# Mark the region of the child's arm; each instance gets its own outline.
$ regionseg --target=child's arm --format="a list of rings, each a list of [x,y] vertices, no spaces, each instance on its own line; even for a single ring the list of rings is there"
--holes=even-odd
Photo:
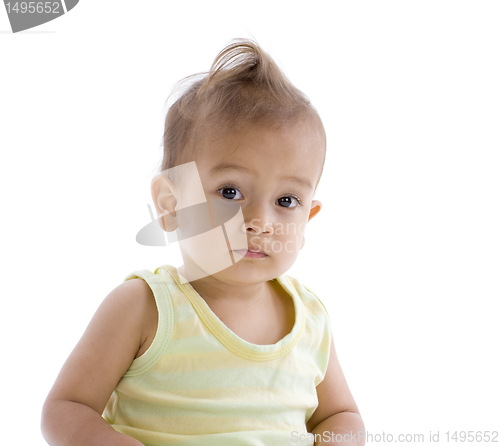
[[[355,401],[349,389],[338,360],[332,340],[329,362],[324,380],[317,386],[318,406],[307,424],[308,431],[314,433],[315,446],[325,446],[330,444],[350,446],[361,446],[365,444],[365,434],[364,425]]]
[[[138,446],[143,444],[138,441],[115,431],[101,416],[105,406],[112,392],[140,350],[151,341],[156,329],[157,313],[155,301],[149,286],[142,279],[132,279],[123,283],[110,292],[97,311],[84,334],[64,365],[45,402],[42,415],[42,431],[47,442],[53,446]]]

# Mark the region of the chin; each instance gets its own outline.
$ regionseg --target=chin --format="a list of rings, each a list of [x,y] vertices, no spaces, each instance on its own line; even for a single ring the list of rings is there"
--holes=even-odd
[[[210,277],[223,282],[235,284],[252,284],[269,281],[285,273],[293,264],[298,254],[293,255],[289,255],[284,258],[279,256],[268,256],[264,258],[258,258],[236,257],[240,259],[229,266],[216,269],[216,264],[223,265],[227,262],[227,252],[225,252],[226,257],[222,256],[225,261],[219,261],[215,251],[211,258],[206,257],[198,258],[196,262],[193,256],[189,256],[187,252],[183,252],[184,263],[192,273],[191,277],[186,277],[190,281]]]
[[[261,262],[244,258],[229,267],[219,273],[218,273],[213,276],[219,278],[224,278],[225,281],[236,282],[244,284],[250,284],[260,282],[265,282],[273,279],[285,273],[294,262],[281,263],[277,263],[271,259],[266,259]]]

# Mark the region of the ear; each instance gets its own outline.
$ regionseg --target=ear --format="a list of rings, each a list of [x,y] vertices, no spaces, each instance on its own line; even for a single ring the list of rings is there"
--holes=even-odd
[[[322,206],[321,202],[317,200],[313,200],[311,203],[311,206],[309,214],[308,221],[310,221],[314,216],[318,214],[322,207]],[[303,248],[305,243],[305,238],[303,234],[302,237],[300,249],[302,249]]]
[[[317,200],[313,200],[311,204],[308,221],[310,221],[314,216],[318,214],[322,207],[322,206],[321,202]]]
[[[152,178],[151,191],[153,202],[154,203],[161,227],[167,232],[171,232],[177,230],[177,225],[175,209],[177,202],[174,192],[174,186],[170,179],[161,173]]]

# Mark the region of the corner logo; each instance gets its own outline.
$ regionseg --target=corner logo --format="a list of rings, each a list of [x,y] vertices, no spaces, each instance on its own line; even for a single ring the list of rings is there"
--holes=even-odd
[[[11,26],[14,33],[35,27],[55,19],[59,17],[72,9],[78,4],[79,0],[63,0],[47,1],[43,0],[35,1],[23,1],[3,0]]]

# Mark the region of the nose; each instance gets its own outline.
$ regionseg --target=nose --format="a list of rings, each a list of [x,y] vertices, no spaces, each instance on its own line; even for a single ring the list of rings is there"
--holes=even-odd
[[[263,206],[249,206],[242,210],[245,218],[245,228],[247,233],[254,235],[272,235],[274,232],[274,226],[270,215],[270,211]]]

